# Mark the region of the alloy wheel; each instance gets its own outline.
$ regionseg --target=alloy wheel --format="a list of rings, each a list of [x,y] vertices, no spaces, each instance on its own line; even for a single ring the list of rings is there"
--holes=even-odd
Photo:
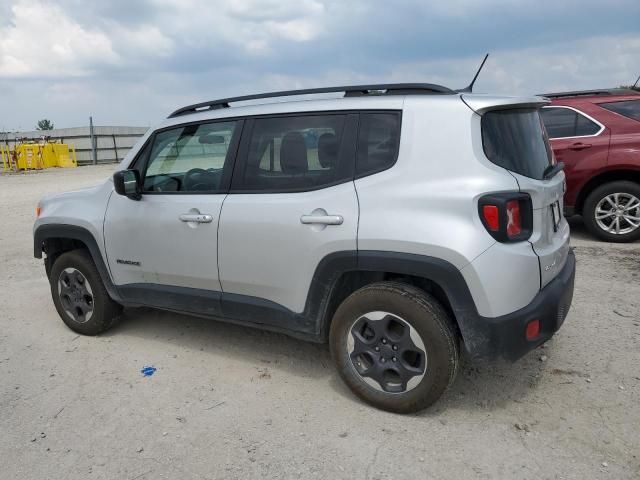
[[[595,210],[595,220],[598,226],[603,230],[609,233],[617,235],[622,235],[630,233],[640,227],[640,199],[632,194],[626,193],[612,193],[601,199],[597,204]]]
[[[58,281],[58,293],[61,304],[64,310],[69,317],[76,322],[80,323],[84,323],[90,320],[93,314],[94,308],[94,298],[91,286],[84,275],[78,270],[74,268],[66,268],[60,274]]]
[[[427,366],[427,355],[423,340],[415,329],[406,321],[400,317],[391,313],[379,311],[374,311],[363,315],[356,320],[347,332],[347,351],[353,367],[359,376],[368,384],[377,390],[389,393],[405,393],[416,387],[425,375]]]

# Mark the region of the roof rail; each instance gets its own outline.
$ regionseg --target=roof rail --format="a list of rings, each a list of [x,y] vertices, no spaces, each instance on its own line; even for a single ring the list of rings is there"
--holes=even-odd
[[[622,88],[613,88],[609,89],[598,89],[592,90],[572,91],[552,93],[536,94],[539,96],[550,98],[575,97],[581,96],[618,95],[637,93],[634,90]]]
[[[392,94],[398,95],[415,94],[455,94],[456,92],[446,87],[440,85],[424,83],[400,83],[396,84],[382,84],[347,86],[331,87],[281,91],[219,99],[186,106],[177,110],[170,114],[168,118],[172,118],[197,112],[225,108],[229,108],[230,103],[262,99],[292,96],[344,92],[346,97],[356,96]]]

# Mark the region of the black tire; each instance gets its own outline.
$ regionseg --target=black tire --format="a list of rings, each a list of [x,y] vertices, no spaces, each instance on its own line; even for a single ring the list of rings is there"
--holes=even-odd
[[[398,282],[380,282],[363,287],[352,294],[339,306],[333,318],[330,331],[330,347],[333,358],[341,378],[358,397],[377,408],[396,413],[412,413],[423,409],[435,403],[455,380],[459,362],[459,340],[451,318],[439,302],[431,295],[418,288]],[[363,363],[375,369],[404,368],[405,357],[393,353],[389,346],[403,350],[402,346],[395,344],[394,336],[399,328],[394,323],[399,318],[416,331],[426,350],[424,376],[416,376],[417,385],[403,390],[403,385],[408,387],[410,382],[400,383],[395,393],[383,390],[390,386],[379,382],[375,388],[356,369],[363,368],[365,372],[370,372]],[[365,330],[371,325],[378,330],[371,336],[373,331],[365,332],[373,340],[369,343],[360,342],[352,332],[352,328],[361,333],[361,322],[365,323]],[[366,313],[387,312],[392,315],[383,317],[379,325],[362,318]],[[373,349],[377,347],[379,351],[370,350],[364,353],[365,358],[358,357],[352,361],[352,357],[362,348]],[[383,362],[382,357],[393,355],[395,363]],[[350,341],[359,342],[350,355],[349,346]],[[397,338],[404,338],[403,329]],[[391,325],[396,332],[391,333]],[[366,338],[362,334],[357,338]],[[417,356],[409,352],[412,358]]]
[[[589,194],[585,201],[583,209],[583,220],[585,225],[591,234],[604,241],[621,243],[634,241],[640,238],[640,227],[636,228],[628,233],[622,233],[618,234],[605,231],[598,223],[596,219],[596,209],[599,203],[609,195],[618,193],[627,195],[631,195],[637,199],[640,199],[640,184],[630,181],[616,181],[604,184],[598,187]],[[634,210],[633,216],[640,216],[640,208]],[[629,224],[623,223],[623,227]]]
[[[55,260],[49,276],[52,298],[57,311],[63,321],[71,330],[84,335],[96,335],[105,331],[115,324],[122,314],[122,306],[111,299],[106,290],[99,273],[89,253],[85,250],[80,249],[63,253]],[[76,275],[76,271],[82,275]],[[83,312],[82,316],[77,312]]]

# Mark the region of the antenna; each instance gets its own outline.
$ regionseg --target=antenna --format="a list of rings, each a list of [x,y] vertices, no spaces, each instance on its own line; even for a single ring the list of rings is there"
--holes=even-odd
[[[484,58],[471,82],[467,87],[460,89],[456,90],[457,92],[462,93],[471,93],[474,85],[487,59],[489,55],[489,53],[487,53]]]
[[[639,81],[640,81],[640,77],[639,75],[635,83],[633,84],[632,89],[636,89]]]

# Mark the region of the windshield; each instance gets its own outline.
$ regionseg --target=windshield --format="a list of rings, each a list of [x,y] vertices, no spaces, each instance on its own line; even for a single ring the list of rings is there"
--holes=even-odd
[[[485,113],[482,118],[482,136],[484,152],[488,159],[493,163],[511,171],[527,177],[541,180],[544,176],[545,169],[551,164],[553,158],[546,133],[539,116],[538,110],[534,108],[496,110]]]

